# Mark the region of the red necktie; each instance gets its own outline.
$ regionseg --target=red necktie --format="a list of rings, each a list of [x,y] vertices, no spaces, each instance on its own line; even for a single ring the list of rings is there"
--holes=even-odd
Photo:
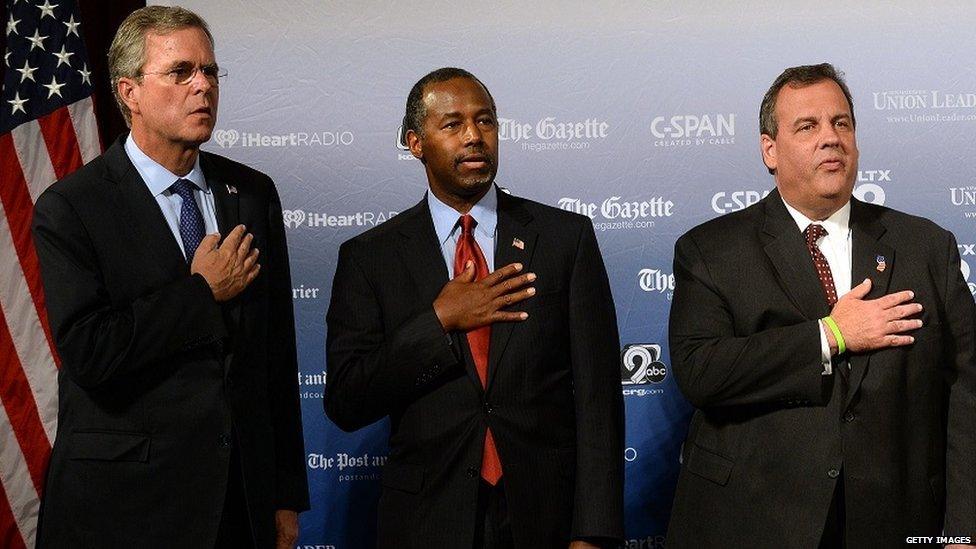
[[[473,230],[477,223],[470,215],[466,214],[460,217],[460,223],[462,231],[456,246],[454,262],[454,276],[461,274],[464,270],[465,264],[469,261],[473,261],[477,280],[485,278],[489,273],[488,267],[484,256],[474,237]],[[491,331],[490,324],[482,327],[468,331],[466,335],[471,354],[475,364],[477,373],[484,389],[487,384],[488,357]],[[481,478],[493,486],[497,484],[502,475],[502,466],[489,428],[486,432],[481,469]]]
[[[823,226],[816,224],[810,224],[804,231],[807,247],[813,261],[819,279],[823,288],[827,302],[832,307],[837,301],[837,294],[829,264],[819,248],[817,244],[817,240],[827,235],[827,231]]]

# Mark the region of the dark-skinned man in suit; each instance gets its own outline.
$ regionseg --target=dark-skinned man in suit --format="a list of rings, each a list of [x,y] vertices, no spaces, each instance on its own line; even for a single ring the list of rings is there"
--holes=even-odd
[[[623,416],[615,313],[607,278],[590,219],[500,192],[493,183],[499,159],[496,106],[486,87],[466,70],[447,68],[430,73],[415,84],[407,100],[406,137],[412,154],[424,164],[430,191],[418,205],[341,246],[328,317],[326,412],[342,429],[353,430],[388,416],[391,420],[390,455],[383,471],[378,523],[378,546],[409,548],[586,548],[615,545],[622,536]]]

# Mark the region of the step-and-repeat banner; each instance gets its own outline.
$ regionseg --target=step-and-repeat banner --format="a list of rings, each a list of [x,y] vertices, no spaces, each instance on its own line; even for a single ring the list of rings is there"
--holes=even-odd
[[[433,68],[458,65],[481,78],[496,99],[500,121],[500,167],[496,182],[516,194],[591,217],[611,279],[621,336],[621,387],[626,403],[626,548],[662,547],[690,408],[677,391],[668,360],[667,319],[673,287],[673,243],[680,234],[704,220],[746,207],[762,198],[774,186],[759,157],[757,112],[764,91],[785,66],[829,61],[845,72],[855,100],[861,158],[856,194],[861,199],[932,218],[956,234],[967,279],[976,260],[976,152],[975,5],[965,0],[920,4],[914,1],[742,2],[603,1],[593,2],[371,2],[187,0],[181,4],[202,14],[212,26],[218,61],[230,74],[222,84],[219,122],[208,148],[272,175],[282,196],[291,257],[300,364],[300,382],[312,510],[302,515],[299,548],[353,548],[373,546],[380,473],[387,449],[385,421],[348,435],[325,418],[321,401],[328,370],[324,354],[325,320],[339,244],[418,202],[426,189],[424,170],[397,139],[406,96],[413,83]]]

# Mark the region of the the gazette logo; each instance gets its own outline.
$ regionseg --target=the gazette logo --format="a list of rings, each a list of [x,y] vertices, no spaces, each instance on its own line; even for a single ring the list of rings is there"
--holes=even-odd
[[[643,229],[655,227],[655,219],[671,217],[674,213],[674,202],[663,197],[656,197],[645,200],[624,200],[619,196],[612,196],[599,202],[590,202],[574,197],[564,197],[559,199],[557,203],[559,208],[584,215],[593,220],[594,228],[599,231],[627,229]]]
[[[230,148],[239,145],[243,147],[281,147],[350,146],[354,141],[354,134],[349,131],[340,131],[292,132],[277,134],[267,134],[259,132],[240,132],[234,129],[220,129],[213,132],[213,139],[221,148]]]
[[[498,118],[498,135],[500,141],[509,141],[519,144],[521,149],[537,152],[576,149],[587,149],[593,141],[607,139],[610,129],[610,123],[596,118],[589,118],[582,120],[562,120],[549,116],[532,123],[528,123],[513,119]]]
[[[386,212],[374,212],[370,211],[336,215],[298,210],[283,210],[283,222],[289,228],[310,227],[314,228],[325,227],[376,226],[384,222],[398,213],[394,211]]]
[[[715,114],[682,114],[667,116],[657,116],[652,119],[650,126],[651,133],[654,138],[653,147],[674,147],[728,145],[735,143],[735,123],[736,115],[732,113],[726,114],[717,113]]]
[[[873,106],[875,110],[890,112],[887,118],[887,122],[953,122],[976,121],[976,93],[956,90],[934,90],[908,89],[906,90],[889,90],[873,92]]]
[[[638,284],[641,290],[645,292],[662,294],[666,296],[669,301],[672,298],[675,287],[675,276],[671,273],[667,273],[658,269],[644,268],[639,271],[638,276]]]

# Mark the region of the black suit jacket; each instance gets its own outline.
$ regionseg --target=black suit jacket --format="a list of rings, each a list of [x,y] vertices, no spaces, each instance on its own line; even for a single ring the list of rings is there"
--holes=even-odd
[[[676,287],[671,311],[670,351],[677,382],[696,409],[683,451],[683,461],[668,536],[668,547],[817,547],[836,483],[844,480],[848,546],[853,547],[897,547],[909,536],[953,535],[976,536],[976,377],[973,299],[962,276],[954,237],[930,221],[852,199],[851,213],[853,285],[870,277],[873,285],[868,299],[911,288],[924,309],[914,345],[850,355],[850,386],[845,399],[838,374],[822,376],[819,323],[830,312],[799,229],[775,191],[755,206],[705,223],[680,238],[675,247]]]
[[[289,270],[280,203],[272,181],[267,176],[223,157],[201,152],[201,166],[214,195],[218,224],[222,235],[241,222],[254,234],[262,268],[256,280],[234,300],[218,305],[203,277],[193,275],[157,204],[124,151],[121,138],[102,155],[44,192],[36,202],[33,228],[52,332],[63,365],[59,373],[59,423],[44,494],[38,547],[213,547],[222,509],[232,444],[239,446],[252,529],[260,548],[275,545],[274,510],[308,508],[308,500],[297,386],[297,371]]]
[[[328,318],[326,412],[343,430],[355,430],[390,415],[390,455],[383,471],[377,546],[405,548],[471,547],[474,535],[480,464],[486,427],[490,425],[501,460],[515,544],[525,548],[565,547],[571,537],[622,538],[622,484],[623,420],[618,361],[619,345],[612,296],[591,223],[587,218],[499,192],[495,268],[517,261],[538,275],[536,295],[513,308],[530,313],[527,321],[492,325],[487,390],[482,390],[463,334],[445,334],[431,305],[449,278],[425,199],[386,223],[341,245]]]

